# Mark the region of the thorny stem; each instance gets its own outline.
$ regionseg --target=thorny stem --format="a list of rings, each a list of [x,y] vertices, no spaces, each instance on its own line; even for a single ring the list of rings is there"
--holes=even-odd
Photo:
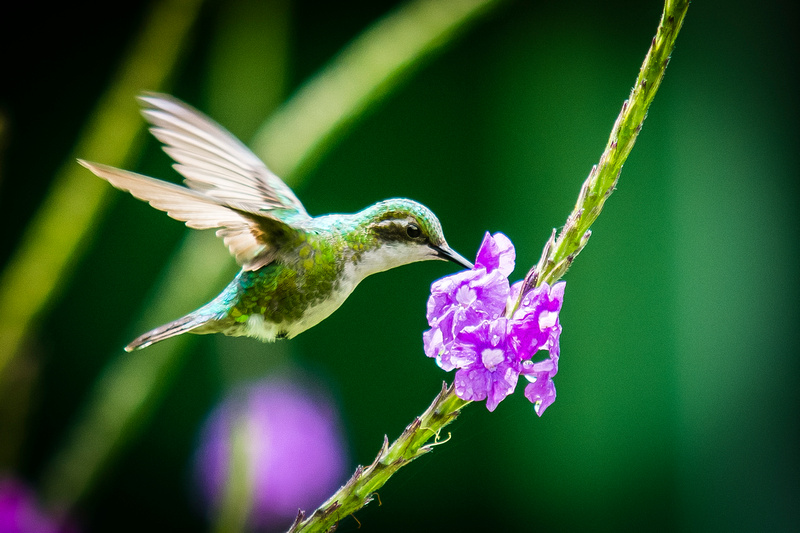
[[[661,82],[672,51],[689,5],[689,0],[666,0],[664,11],[657,31],[628,100],[624,102],[599,163],[595,165],[581,188],[577,202],[557,239],[555,229],[545,246],[539,263],[531,269],[526,277],[515,309],[526,292],[544,282],[551,284],[561,278],[588,241],[591,234],[589,228],[598,216],[607,198],[613,192],[623,165],[631,151],[656,92]],[[349,481],[308,517],[301,510],[288,533],[332,531],[340,520],[369,503],[377,491],[398,469],[431,450],[438,441],[440,430],[455,419],[469,402],[456,397],[453,387],[445,386],[423,415],[415,419],[390,447],[385,436],[383,445],[374,462],[366,468],[359,466]],[[433,437],[434,443],[425,445]]]
[[[439,432],[459,415],[462,408],[470,402],[457,397],[452,387],[443,384],[442,390],[425,412],[408,426],[396,441],[390,445],[386,436],[379,452],[373,463],[366,468],[359,466],[349,481],[307,518],[304,512],[300,511],[289,533],[306,533],[328,531],[335,526],[339,519],[349,515],[369,503],[376,493],[397,470],[406,464],[432,450],[439,438]],[[426,445],[433,437],[435,442]]]
[[[623,102],[622,108],[613,128],[606,147],[597,164],[593,166],[588,177],[581,188],[575,207],[568,217],[557,239],[555,229],[545,246],[539,262],[528,272],[515,309],[526,292],[544,282],[551,284],[559,280],[566,272],[575,258],[586,245],[591,234],[590,227],[598,217],[606,200],[614,190],[622,168],[638,136],[650,105],[660,85],[688,8],[689,0],[667,0],[657,32],[653,39],[629,98]]]

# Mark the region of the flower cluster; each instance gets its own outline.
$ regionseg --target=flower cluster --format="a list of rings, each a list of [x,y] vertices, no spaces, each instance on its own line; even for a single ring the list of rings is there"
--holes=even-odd
[[[487,233],[479,250],[473,269],[440,279],[433,283],[427,306],[427,318],[431,329],[422,334],[426,355],[436,359],[438,366],[447,371],[457,369],[454,382],[457,396],[465,400],[486,400],[487,409],[492,412],[503,399],[514,391],[520,374],[529,381],[524,394],[534,405],[536,413],[540,416],[555,399],[556,393],[552,379],[558,370],[560,325],[559,314],[563,300],[565,282],[560,282],[550,286],[544,283],[525,294],[518,308],[508,315],[518,298],[522,282],[509,286],[508,277],[514,269],[515,255],[513,244],[505,235]],[[531,359],[538,350],[547,350],[550,357],[538,362]]]

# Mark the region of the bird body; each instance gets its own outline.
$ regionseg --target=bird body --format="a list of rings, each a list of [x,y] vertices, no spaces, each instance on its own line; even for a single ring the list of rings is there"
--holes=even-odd
[[[151,132],[165,144],[164,150],[177,161],[175,168],[184,176],[186,187],[100,164],[79,161],[93,173],[196,229],[215,228],[243,269],[214,300],[185,316],[142,335],[125,347],[128,352],[185,332],[251,336],[264,341],[293,337],[317,324],[335,311],[366,276],[412,262],[436,259],[450,260],[470,269],[472,264],[447,246],[437,217],[426,207],[409,199],[384,200],[357,213],[310,217],[292,191],[253,154],[227,131],[194,109],[169,96],[148,93],[140,98],[145,106],[143,114],[153,125]]]

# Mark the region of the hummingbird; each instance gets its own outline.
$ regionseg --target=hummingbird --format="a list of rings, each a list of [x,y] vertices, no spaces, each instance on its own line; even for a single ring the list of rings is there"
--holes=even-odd
[[[293,337],[321,322],[339,308],[360,282],[369,275],[421,260],[449,260],[469,270],[473,265],[447,244],[439,221],[432,211],[414,200],[398,198],[378,202],[357,213],[311,217],[290,188],[238,139],[200,111],[167,94],[145,93],[138,97],[143,117],[150,125],[150,132],[163,144],[162,148],[175,162],[174,169],[184,177],[184,186],[82,159],[77,161],[100,178],[195,229],[215,229],[242,269],[216,298],[191,313],[139,336],[124,348],[130,352],[183,333],[220,333],[231,336],[251,336],[266,342]]]

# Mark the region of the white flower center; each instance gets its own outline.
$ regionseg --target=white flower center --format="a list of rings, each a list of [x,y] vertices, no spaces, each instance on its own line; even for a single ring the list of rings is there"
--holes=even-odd
[[[540,315],[538,320],[540,329],[543,330],[550,328],[554,326],[558,318],[558,313],[550,311],[542,311]]]
[[[467,308],[469,307],[476,301],[477,297],[476,291],[472,289],[467,285],[462,285],[457,291],[456,295],[456,299],[461,306]]]
[[[490,371],[494,371],[497,365],[501,363],[504,359],[504,352],[502,349],[494,348],[485,348],[481,353],[481,359],[484,366]]]

